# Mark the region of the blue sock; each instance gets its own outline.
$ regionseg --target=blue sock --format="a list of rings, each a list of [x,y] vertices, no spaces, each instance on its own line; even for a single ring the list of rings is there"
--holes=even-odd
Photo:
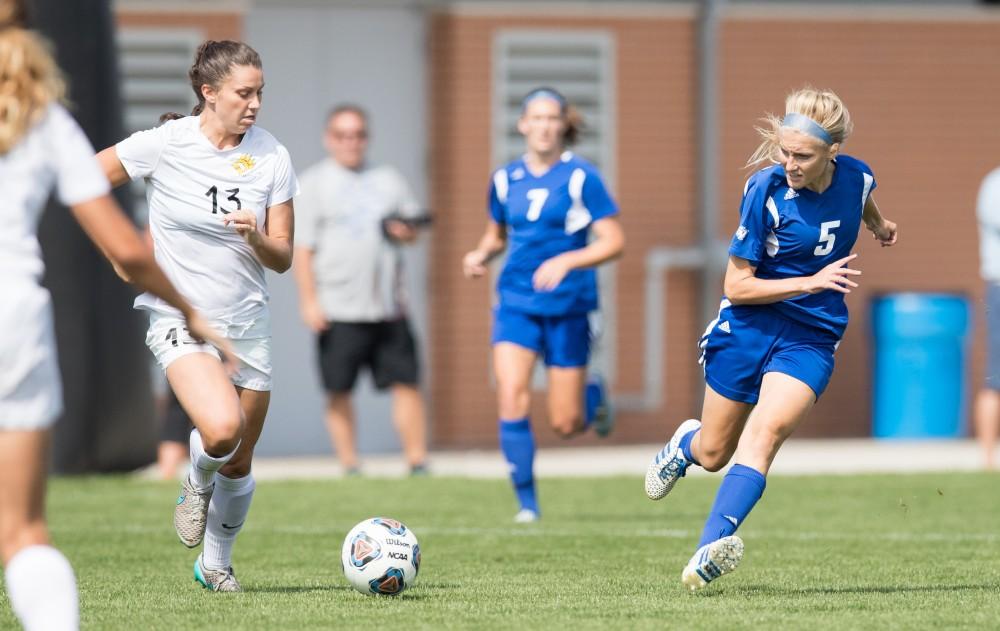
[[[705,525],[698,547],[734,533],[748,515],[762,495],[766,485],[765,475],[747,466],[735,464],[725,476],[717,494],[714,504]]]
[[[499,424],[499,436],[501,449],[510,468],[511,480],[521,508],[539,512],[535,484],[533,474],[533,463],[535,451],[535,442],[528,418],[509,420],[501,420]]]
[[[695,458],[691,449],[691,444],[694,437],[700,430],[700,429],[689,432],[682,437],[680,441],[679,446],[686,460],[700,466],[700,462]]]
[[[598,377],[589,377],[585,386],[585,406],[584,429],[588,429],[592,425],[595,418],[597,409],[605,398],[603,381]]]

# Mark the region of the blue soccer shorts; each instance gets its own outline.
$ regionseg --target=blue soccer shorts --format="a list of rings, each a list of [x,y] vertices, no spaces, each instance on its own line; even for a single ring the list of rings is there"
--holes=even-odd
[[[827,387],[834,368],[834,353],[840,341],[833,333],[794,321],[765,306],[734,306],[724,299],[718,318],[709,325],[699,344],[702,354],[699,363],[703,364],[706,382],[712,389],[729,399],[751,404],[757,404],[763,376],[770,371],[788,375],[803,382],[811,388],[818,399]]]
[[[501,306],[495,307],[491,343],[495,344],[502,342],[512,343],[536,352],[542,356],[546,366],[572,368],[587,366],[589,360],[591,336],[588,317],[586,313],[553,316],[531,314]]]

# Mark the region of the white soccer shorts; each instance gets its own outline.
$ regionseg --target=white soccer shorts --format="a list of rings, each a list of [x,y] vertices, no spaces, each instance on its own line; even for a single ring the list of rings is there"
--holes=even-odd
[[[63,399],[53,326],[52,308],[48,291],[31,281],[19,282],[15,279],[11,287],[5,287],[6,299],[0,302],[0,430],[39,430],[49,428],[63,412]]]
[[[242,327],[219,325],[218,330],[228,338],[240,363],[237,371],[230,377],[233,384],[242,388],[258,391],[270,391],[272,387],[271,343],[269,318],[265,315],[250,325]],[[146,342],[163,371],[175,360],[186,355],[201,352],[210,354],[221,359],[219,351],[210,345],[195,341],[188,332],[184,320],[170,315],[151,312]]]

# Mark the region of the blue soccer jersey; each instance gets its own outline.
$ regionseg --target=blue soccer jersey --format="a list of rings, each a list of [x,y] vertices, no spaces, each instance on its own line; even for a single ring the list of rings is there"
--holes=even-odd
[[[489,193],[489,213],[494,222],[507,227],[509,248],[508,257],[498,280],[497,289],[501,305],[527,313],[542,315],[559,315],[585,313],[598,308],[598,300],[595,269],[571,270],[558,286],[550,291],[535,291],[532,282],[533,274],[543,262],[561,253],[586,247],[588,239],[588,228],[593,222],[617,214],[618,210],[595,167],[568,151],[545,173],[537,177],[529,171],[522,159],[516,160],[494,173]]]
[[[782,166],[768,167],[753,174],[746,183],[741,206],[740,225],[730,244],[729,255],[745,259],[755,266],[757,278],[768,279],[811,276],[835,261],[849,255],[857,239],[865,203],[876,185],[871,169],[861,161],[842,154],[837,160],[831,184],[823,193],[789,187]],[[827,330],[841,338],[848,321],[848,311],[842,293],[826,289],[816,294],[803,294],[767,306],[795,321]]]

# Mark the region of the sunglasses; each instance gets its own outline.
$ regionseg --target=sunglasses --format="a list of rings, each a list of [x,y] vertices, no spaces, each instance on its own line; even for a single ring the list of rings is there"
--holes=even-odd
[[[351,132],[331,131],[330,134],[336,140],[364,140],[368,137],[367,131],[361,130],[363,131]]]

